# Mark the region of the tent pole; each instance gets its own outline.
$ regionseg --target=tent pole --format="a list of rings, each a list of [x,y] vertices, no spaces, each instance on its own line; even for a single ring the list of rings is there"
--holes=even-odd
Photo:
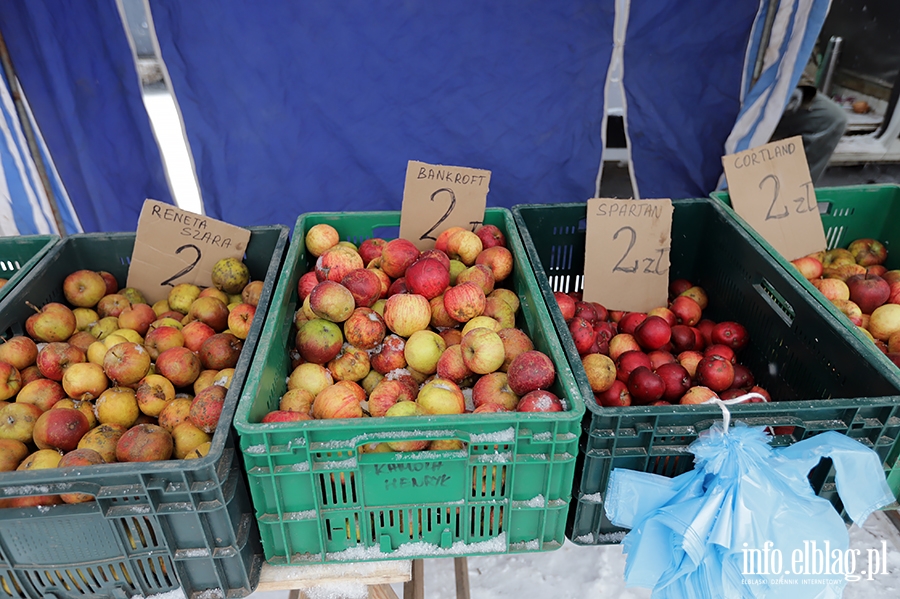
[[[0,32],[0,59],[10,90],[11,97],[15,103],[22,128],[35,164],[60,236],[65,237],[66,231],[55,197],[37,141],[25,108],[19,84],[2,32]]]
[[[763,67],[765,54],[771,37],[771,33],[779,2],[779,0],[768,0],[768,6],[759,48],[754,67],[751,85],[755,84],[761,74]]]

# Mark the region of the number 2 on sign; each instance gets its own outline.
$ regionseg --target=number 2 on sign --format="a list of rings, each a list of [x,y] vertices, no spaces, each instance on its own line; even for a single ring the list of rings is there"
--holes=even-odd
[[[430,200],[434,201],[437,195],[442,192],[447,192],[450,197],[450,202],[446,211],[434,225],[424,233],[422,235],[419,239],[422,240],[428,239],[432,240],[436,240],[436,238],[430,235],[435,229],[449,217],[455,207],[457,201],[454,192],[448,188],[441,188],[432,193]]]
[[[776,205],[778,201],[780,193],[780,181],[777,176],[773,174],[769,174],[760,181],[759,188],[762,190],[767,181],[771,180],[773,184],[772,200],[767,213],[765,220],[775,220],[784,218],[790,215],[789,207],[782,203],[783,211],[776,210]],[[794,212],[800,214],[817,211],[817,207],[810,197],[810,189],[812,186],[812,182],[806,182],[801,185],[804,189],[805,195],[791,200],[796,204]]]
[[[199,248],[193,244],[185,244],[176,249],[175,253],[179,254],[186,249],[193,249],[196,253],[196,257],[192,263],[160,283],[160,286],[167,285],[174,288],[173,281],[185,275],[195,268],[201,259],[202,254]]]
[[[639,269],[639,262],[644,262],[644,267],[641,273],[646,274],[665,275],[668,271],[668,267],[661,271],[662,259],[669,250],[669,247],[661,248],[654,250],[659,254],[655,257],[646,257],[634,260],[631,266],[623,265],[629,255],[637,240],[637,233],[631,226],[623,226],[613,234],[612,240],[617,240],[620,234],[626,231],[631,235],[625,252],[613,268],[613,272],[622,272],[632,274],[637,273]]]

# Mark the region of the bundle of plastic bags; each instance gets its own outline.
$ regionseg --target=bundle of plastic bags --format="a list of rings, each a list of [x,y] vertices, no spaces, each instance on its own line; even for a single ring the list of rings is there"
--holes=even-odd
[[[695,456],[695,469],[673,478],[618,468],[611,473],[605,508],[611,523],[631,530],[622,541],[626,556],[625,584],[653,589],[653,599],[707,598],[839,598],[848,580],[855,580],[866,564],[858,549],[850,550],[847,526],[830,502],[815,495],[806,475],[825,456],[833,461],[836,487],[847,513],[858,526],[874,511],[894,501],[878,454],[856,441],[837,432],[826,432],[783,448],[771,448],[765,427],[749,427],[739,421],[730,429],[727,417],[700,435],[689,449]]]

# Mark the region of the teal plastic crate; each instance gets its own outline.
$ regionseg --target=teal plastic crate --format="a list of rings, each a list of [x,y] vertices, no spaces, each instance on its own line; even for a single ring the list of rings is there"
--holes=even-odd
[[[251,330],[243,347],[208,455],[200,459],[108,464],[60,470],[55,469],[0,473],[0,498],[75,492],[94,494],[95,501],[81,504],[0,509],[0,580],[5,568],[14,584],[0,588],[0,597],[82,597],[154,595],[182,588],[188,598],[215,596],[242,597],[251,593],[258,581],[262,552],[246,479],[231,424],[237,402],[253,358],[287,245],[289,232],[285,226],[252,227],[245,259],[253,280],[265,281]],[[136,233],[73,234],[54,246],[40,263],[10,292],[0,306],[0,329],[4,337],[24,333],[24,322],[33,311],[26,302],[39,306],[55,301],[65,301],[61,286],[65,276],[78,269],[107,270],[124,285]]]
[[[509,279],[522,304],[516,326],[525,329],[537,349],[551,357],[558,372],[552,391],[567,402],[568,411],[553,413],[506,413],[442,416],[321,420],[261,425],[262,416],[277,407],[289,373],[289,350],[293,348],[292,317],[299,305],[297,282],[315,261],[305,254],[305,232],[318,222],[333,225],[343,238],[355,243],[374,236],[390,239],[398,235],[400,212],[340,213],[310,213],[298,219],[256,358],[234,417],[267,561],[272,565],[490,554],[550,550],[562,547],[584,405],[563,353],[508,210],[489,207],[484,221],[503,230],[517,263]],[[360,446],[398,436],[416,439],[456,439],[465,442],[465,450],[381,454],[357,452]]]
[[[888,461],[900,433],[900,381],[886,377],[870,359],[865,342],[830,320],[829,313],[802,288],[719,203],[706,198],[674,201],[670,278],[687,278],[707,290],[710,300],[705,315],[714,320],[735,320],[747,326],[751,340],[740,356],[760,385],[771,393],[774,403],[730,406],[733,418],[755,425],[794,427],[792,434],[775,436],[773,445],[785,445],[831,429],[852,437],[876,451],[889,471]],[[566,536],[579,545],[619,543],[625,532],[608,522],[603,505],[610,473],[616,467],[674,476],[694,467],[688,445],[722,416],[717,405],[636,406],[606,409],[595,402],[578,353],[551,293],[581,290],[584,267],[586,204],[520,205],[512,209],[537,279],[587,407]],[[823,461],[809,476],[815,491],[843,511],[834,486],[830,461]]]
[[[0,237],[0,278],[8,280],[0,289],[0,301],[30,272],[60,239],[59,235],[34,235],[32,236],[14,236]]]

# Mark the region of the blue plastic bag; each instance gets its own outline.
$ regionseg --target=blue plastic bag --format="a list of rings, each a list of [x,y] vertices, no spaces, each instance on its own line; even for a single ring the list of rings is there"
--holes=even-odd
[[[765,427],[749,427],[739,421],[729,430],[727,419],[714,425],[689,447],[695,458],[695,469],[673,478],[618,468],[611,473],[605,508],[611,523],[631,530],[622,542],[626,558],[625,585],[651,588],[653,599],[712,598],[839,598],[845,585],[866,566],[858,550],[850,550],[846,524],[830,503],[814,494],[806,475],[823,457],[832,458],[837,489],[848,515],[860,525],[873,511],[894,502],[878,455],[852,438],[829,431],[783,448],[771,448]]]

